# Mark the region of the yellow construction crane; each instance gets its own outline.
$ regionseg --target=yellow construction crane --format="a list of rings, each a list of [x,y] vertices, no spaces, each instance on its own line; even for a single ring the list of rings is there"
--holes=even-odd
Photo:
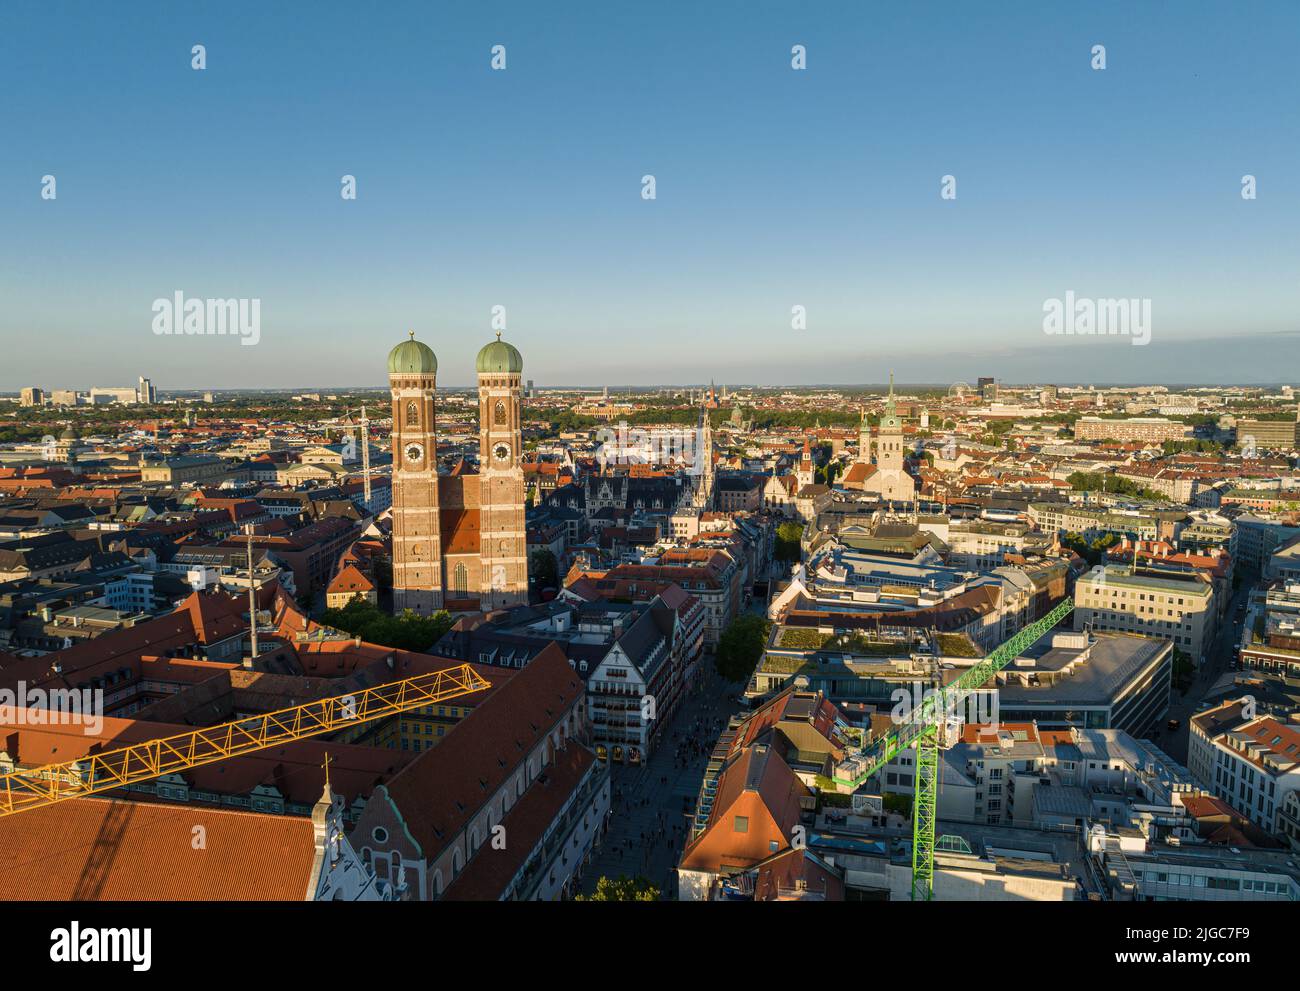
[[[490,687],[490,683],[467,664],[420,676],[392,682],[351,694],[331,697],[174,736],[156,739],[58,764],[22,770],[0,776],[0,817],[124,787],[169,773],[186,770],[293,741],[453,699]]]

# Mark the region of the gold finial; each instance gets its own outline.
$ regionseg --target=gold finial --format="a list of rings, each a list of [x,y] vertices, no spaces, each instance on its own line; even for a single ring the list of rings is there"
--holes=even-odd
[[[325,786],[327,790],[330,784],[329,775],[329,767],[332,761],[332,759],[326,750],[322,767],[323,766],[325,774]]]
[[[501,339],[502,334],[501,330],[496,332],[496,337],[499,342]]]
[[[409,330],[410,339],[413,340],[415,335],[415,331],[412,329],[413,330]]]

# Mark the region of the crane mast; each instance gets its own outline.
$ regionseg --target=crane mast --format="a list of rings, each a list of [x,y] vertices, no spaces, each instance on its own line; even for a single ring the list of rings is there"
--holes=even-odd
[[[1041,619],[1027,626],[966,671],[950,686],[942,686],[923,700],[906,721],[893,727],[852,759],[841,764],[848,773],[832,775],[836,783],[855,791],[880,771],[901,752],[913,748],[916,759],[913,812],[912,879],[911,896],[913,900],[933,900],[935,836],[938,810],[939,753],[941,738],[950,715],[959,711],[971,693],[983,687],[994,675],[1049,632],[1073,610],[1073,602],[1068,596]]]

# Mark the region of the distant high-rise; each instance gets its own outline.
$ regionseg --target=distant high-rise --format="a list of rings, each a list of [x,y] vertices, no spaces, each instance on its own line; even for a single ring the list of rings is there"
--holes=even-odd
[[[39,406],[44,404],[44,391],[39,387],[28,387],[22,389],[20,395],[20,405],[24,407],[30,407]]]
[[[136,399],[138,403],[153,405],[156,401],[156,391],[152,384],[150,379],[142,376],[138,379]]]
[[[89,396],[90,405],[102,405],[116,402],[129,405],[139,401],[137,388],[127,387],[92,387]]]

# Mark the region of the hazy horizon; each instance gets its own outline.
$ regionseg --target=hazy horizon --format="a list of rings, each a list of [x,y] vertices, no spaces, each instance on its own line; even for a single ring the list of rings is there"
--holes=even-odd
[[[8,6],[0,46],[0,85],[23,98],[1,104],[0,242],[0,390],[130,385],[143,373],[164,389],[309,387],[323,381],[384,382],[386,352],[412,329],[436,350],[448,385],[470,384],[476,350],[494,337],[493,307],[505,307],[505,336],[523,352],[525,379],[639,385],[689,378],[800,387],[826,380],[974,380],[1153,383],[1211,379],[1257,386],[1300,364],[1300,192],[1292,180],[1300,154],[1294,50],[1300,4],[1235,10],[1215,3],[1047,5],[870,7],[831,1],[810,11],[776,3],[550,8],[516,2],[444,10],[397,2],[376,15],[336,2],[299,10],[239,1],[199,10],[156,1],[54,17],[46,6],[20,0]],[[196,298],[260,300],[259,344],[247,347],[227,336],[156,335],[151,305],[178,292]],[[1150,301],[1149,345],[1127,337],[1047,336],[1044,307],[1070,293],[1094,300]],[[342,176],[355,177],[356,199],[341,197]],[[506,68],[492,69],[494,45],[505,45]],[[205,68],[191,68],[195,44],[205,45]],[[643,199],[643,176],[655,176],[655,199]],[[42,198],[44,176],[57,180],[57,197]],[[1257,183],[1256,200],[1242,198],[1244,176]],[[806,68],[792,67],[793,46],[804,46]],[[944,176],[953,176],[956,199],[942,198]],[[1093,68],[1095,45],[1105,45],[1105,68]]]

